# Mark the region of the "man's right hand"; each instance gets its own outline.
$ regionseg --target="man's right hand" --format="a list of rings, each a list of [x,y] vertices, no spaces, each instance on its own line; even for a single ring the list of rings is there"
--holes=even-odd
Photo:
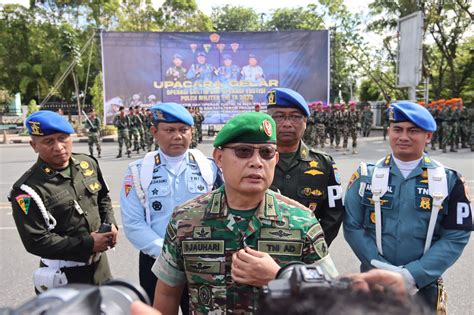
[[[114,232],[100,233],[96,232],[92,232],[91,235],[92,236],[94,240],[93,253],[103,252],[107,250],[108,248],[113,246],[113,244]]]

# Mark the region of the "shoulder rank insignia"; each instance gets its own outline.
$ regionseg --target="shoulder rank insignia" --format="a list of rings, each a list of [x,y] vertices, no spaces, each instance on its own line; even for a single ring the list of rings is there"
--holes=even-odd
[[[101,189],[101,186],[99,182],[95,182],[88,185],[88,186],[92,192],[95,192]]]
[[[161,160],[160,155],[158,152],[155,156],[155,166],[157,166],[161,164]]]
[[[80,167],[85,170],[86,169],[90,168],[89,167],[89,163],[86,161],[81,161],[80,163]]]
[[[15,198],[18,204],[26,216],[28,213],[29,208],[31,197],[31,196],[27,194],[23,194],[16,196],[16,198]]]
[[[384,162],[384,166],[388,166],[390,165],[391,155],[392,154],[388,154],[386,157]]]
[[[43,169],[44,171],[47,175],[51,175],[53,172],[49,167],[45,166]]]
[[[91,169],[87,169],[83,171],[83,175],[87,177],[92,176],[94,173],[95,172]]]

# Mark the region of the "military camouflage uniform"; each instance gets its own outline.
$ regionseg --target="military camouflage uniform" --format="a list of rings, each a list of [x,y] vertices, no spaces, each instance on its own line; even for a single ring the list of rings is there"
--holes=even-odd
[[[325,145],[326,135],[326,129],[325,124],[327,119],[327,115],[326,113],[322,111],[316,110],[313,115],[314,123],[315,123],[314,128],[314,133],[313,137],[314,141],[314,147],[317,148],[318,144],[320,144],[322,149],[324,149]]]
[[[146,118],[144,114],[140,112],[136,115],[140,120],[140,124],[138,128],[139,135],[140,139],[140,146],[143,151],[145,151],[145,134],[146,124],[145,120]]]
[[[451,130],[452,130],[450,139],[451,145],[451,151],[454,152],[459,148],[459,135],[460,135],[459,131],[460,125],[461,111],[458,109],[452,109],[451,112],[452,113],[451,118]]]
[[[95,144],[97,149],[98,157],[101,157],[100,133],[101,126],[101,123],[100,118],[96,117],[92,119],[90,118],[85,120],[85,128],[87,129],[88,135],[88,144],[90,155],[93,156],[93,145]]]
[[[339,110],[336,110],[334,114],[335,123],[336,127],[335,134],[335,138],[336,148],[339,148],[341,137],[344,133],[345,131],[347,134],[347,128],[345,118],[345,116],[343,112]]]
[[[468,120],[470,132],[469,139],[469,143],[471,151],[474,151],[474,106],[473,108],[471,104],[471,108],[468,109],[468,116],[469,120]]]
[[[362,112],[361,118],[361,122],[362,134],[364,137],[369,137],[371,130],[373,119],[373,112],[369,109],[364,109]]]
[[[352,139],[352,143],[353,153],[357,153],[356,149],[357,145],[357,131],[359,120],[359,115],[358,111],[347,111],[349,112],[345,112],[345,121],[346,121],[343,134],[344,137],[343,148],[347,150],[349,135]]]
[[[292,261],[301,261],[309,265],[325,257],[330,260],[322,229],[310,210],[292,200],[268,190],[256,211],[251,217],[245,219],[232,213],[227,204],[223,187],[210,193],[194,199],[175,209],[168,227],[161,255],[152,268],[159,279],[171,286],[184,285],[187,280],[190,296],[191,312],[195,314],[224,314],[228,313],[253,314],[257,309],[259,288],[248,285],[237,284],[231,277],[232,255],[245,246],[268,253],[281,267]],[[241,228],[247,224],[247,228]]]
[[[461,147],[464,148],[468,148],[469,138],[469,127],[470,129],[469,122],[469,114],[467,109],[463,107],[460,111],[459,131],[460,137]]]
[[[447,145],[451,144],[451,140],[452,128],[451,124],[452,114],[452,109],[445,106],[442,110],[440,114],[441,126],[442,127],[441,134],[441,147],[443,151],[443,152],[447,152]]]
[[[150,116],[145,114],[144,116],[143,114],[143,124],[144,136],[146,147],[146,149],[149,153],[152,149],[152,145],[154,140],[153,136],[150,131],[150,129],[153,124],[152,125],[152,120]]]
[[[330,147],[333,148],[334,146],[335,135],[337,128],[336,118],[335,116],[335,112],[334,110],[328,113],[328,119],[326,127],[326,129],[329,135]]]
[[[440,127],[441,125],[439,118],[439,110],[435,107],[434,106],[429,108],[429,111],[435,120],[437,124],[437,130],[434,132],[433,133],[431,143],[431,150],[436,150],[436,143],[438,140]]]
[[[117,127],[118,133],[119,152],[117,156],[117,158],[121,157],[122,155],[122,151],[123,143],[125,142],[128,157],[130,157],[130,150],[131,144],[129,136],[130,121],[130,117],[126,115],[122,118],[119,113],[114,117],[113,122],[114,126]]]
[[[130,140],[131,142],[133,138],[133,151],[135,151],[139,154],[139,145],[140,139],[139,128],[141,128],[142,123],[140,117],[136,115],[132,114],[134,115],[129,115],[130,119]]]
[[[204,120],[205,119],[203,114],[198,111],[194,114],[196,115],[195,125],[197,133],[196,138],[197,136],[197,142],[200,143],[202,142],[202,136],[203,138],[202,131],[202,123]]]
[[[190,148],[196,148],[198,144],[198,134],[197,130],[196,125],[198,119],[197,115],[193,112],[191,112],[191,114],[193,118],[194,124],[192,127],[192,137],[191,141]]]
[[[315,126],[314,115],[315,111],[311,109],[310,108],[311,113],[307,120],[307,126],[304,132],[303,139],[304,142],[311,146],[317,146],[317,141],[314,137],[314,132]]]

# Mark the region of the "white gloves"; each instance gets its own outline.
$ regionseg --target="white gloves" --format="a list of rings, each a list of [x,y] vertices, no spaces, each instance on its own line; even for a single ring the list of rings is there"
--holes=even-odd
[[[402,267],[398,267],[378,260],[373,259],[372,261],[371,259],[371,265],[379,269],[383,269],[389,271],[396,272],[402,275],[403,279],[404,278],[407,291],[410,295],[415,295],[418,291],[415,280],[411,274],[406,268]]]

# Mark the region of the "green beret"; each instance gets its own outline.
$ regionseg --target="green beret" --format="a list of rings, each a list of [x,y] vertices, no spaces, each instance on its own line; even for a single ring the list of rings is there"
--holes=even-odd
[[[235,116],[227,122],[217,135],[214,141],[213,146],[217,148],[229,143],[276,143],[276,126],[272,117],[267,114],[260,112],[247,112]]]

